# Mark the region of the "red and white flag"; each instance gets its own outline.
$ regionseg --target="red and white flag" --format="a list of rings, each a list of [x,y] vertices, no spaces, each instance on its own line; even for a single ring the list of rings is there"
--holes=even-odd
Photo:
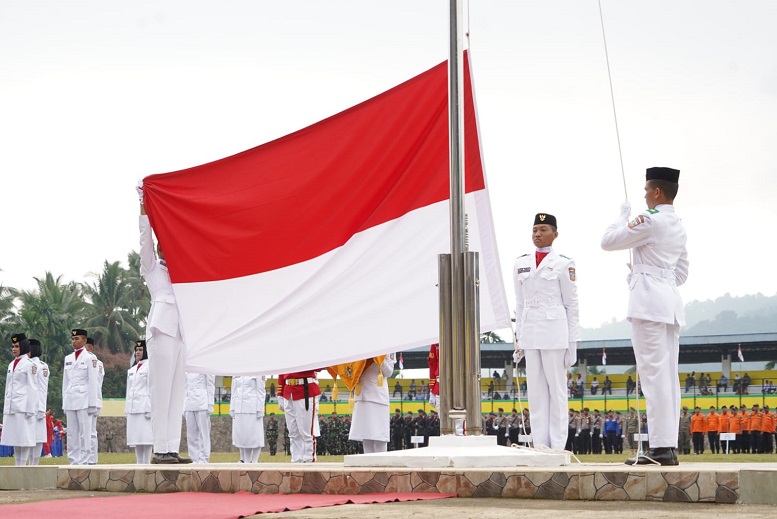
[[[602,365],[606,365],[607,363],[607,357],[606,352],[604,347],[602,350]]]
[[[177,172],[147,176],[144,180],[145,206],[166,258],[180,312],[183,335],[188,349],[187,370],[215,374],[266,374],[314,368],[427,345],[439,340],[437,254],[449,252],[449,173],[447,61],[371,99],[299,131],[230,157]],[[465,208],[468,217],[469,249],[480,253],[481,330],[485,332],[511,325],[501,273],[481,156],[468,62],[465,55]]]
[[[400,353],[399,358],[399,369],[402,370],[404,369],[403,358],[402,353]]]
[[[738,344],[738,357],[740,361],[740,362],[744,362],[744,359],[741,347],[741,343],[739,346]]]

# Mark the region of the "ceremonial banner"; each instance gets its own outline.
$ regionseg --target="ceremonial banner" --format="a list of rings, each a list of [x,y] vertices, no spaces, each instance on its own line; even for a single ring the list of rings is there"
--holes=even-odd
[[[268,374],[328,366],[439,342],[437,254],[449,252],[449,181],[447,61],[430,70],[375,97],[302,130],[241,153],[211,163],[171,173],[147,176],[144,180],[146,210],[165,255],[180,312],[183,334],[188,350],[187,371],[231,375]],[[500,269],[489,199],[481,159],[469,67],[465,55],[465,206],[468,218],[469,250],[480,251],[481,328],[483,332],[511,326]]]

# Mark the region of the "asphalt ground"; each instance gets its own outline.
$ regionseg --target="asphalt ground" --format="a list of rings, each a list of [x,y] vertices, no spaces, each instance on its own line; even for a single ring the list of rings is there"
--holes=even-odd
[[[345,505],[271,514],[249,516],[255,519],[264,517],[293,518],[331,518],[354,519],[381,518],[387,519],[430,518],[465,519],[505,519],[505,514],[526,513],[533,519],[558,519],[560,514],[577,519],[600,519],[604,516],[616,517],[662,519],[690,518],[707,519],[718,517],[744,517],[756,519],[773,519],[777,514],[774,505],[752,505],[701,503],[679,503],[620,501],[616,502],[596,501],[561,501],[522,499],[478,498],[451,498],[438,500],[362,505]],[[34,491],[0,491],[0,517],[3,516],[2,505],[42,501],[52,501],[52,513],[56,516],[56,500],[88,497],[103,498],[126,495],[121,493],[56,490]],[[170,519],[177,519],[171,514]],[[193,519],[197,516],[186,516]]]

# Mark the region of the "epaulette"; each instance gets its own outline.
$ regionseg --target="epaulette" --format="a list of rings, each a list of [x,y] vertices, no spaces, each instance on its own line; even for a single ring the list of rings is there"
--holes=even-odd
[[[529,253],[519,256],[519,258],[526,257],[524,256],[529,256]]]
[[[650,214],[654,214],[659,213],[659,210],[655,209],[649,209],[646,211]]]
[[[569,257],[562,254],[559,254],[560,257],[570,260],[571,260],[573,259]]]

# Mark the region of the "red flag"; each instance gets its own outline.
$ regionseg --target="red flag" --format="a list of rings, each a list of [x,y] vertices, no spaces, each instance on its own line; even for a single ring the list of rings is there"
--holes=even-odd
[[[437,254],[449,251],[449,183],[447,62],[363,103],[292,134],[225,159],[173,173],[144,178],[146,210],[163,249],[173,283],[188,351],[187,367],[193,371],[234,374],[273,373],[335,364],[429,344],[438,337]],[[488,331],[510,325],[481,159],[468,62],[465,57],[465,194],[470,250],[480,251],[481,330]]]
[[[604,347],[602,350],[602,364],[605,365],[607,364],[607,357],[606,352]]]
[[[399,369],[402,370],[404,369],[403,358],[402,353],[400,353],[399,360]]]
[[[740,362],[744,362],[744,359],[741,347],[741,343],[739,346],[738,344],[738,357],[740,361]]]

